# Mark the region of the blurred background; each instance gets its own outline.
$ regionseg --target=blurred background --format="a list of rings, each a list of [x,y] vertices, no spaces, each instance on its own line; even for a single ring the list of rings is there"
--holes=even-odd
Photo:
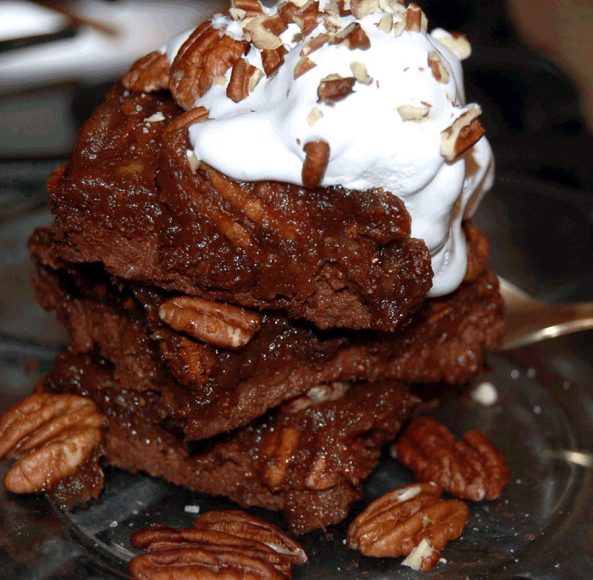
[[[593,190],[593,132],[593,37],[593,1],[583,0],[419,0],[433,25],[467,33],[475,50],[466,65],[468,98],[482,104],[484,122],[496,153],[499,168],[587,190]],[[7,196],[9,184],[17,180],[43,175],[71,150],[79,126],[103,98],[105,91],[137,57],[166,42],[171,35],[188,28],[223,5],[220,0],[171,0],[163,1],[99,0],[36,2],[17,0],[0,1],[0,186],[4,194],[0,208],[9,209],[12,202]]]

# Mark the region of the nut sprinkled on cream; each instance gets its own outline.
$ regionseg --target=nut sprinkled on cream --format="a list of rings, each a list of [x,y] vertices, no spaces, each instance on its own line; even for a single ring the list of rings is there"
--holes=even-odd
[[[476,201],[491,185],[493,168],[492,153],[478,119],[481,111],[477,105],[465,105],[461,60],[472,52],[465,37],[440,30],[428,34],[426,17],[418,5],[397,0],[284,0],[269,8],[254,0],[235,0],[229,15],[215,15],[202,36],[184,34],[161,51],[170,61],[172,79],[178,70],[187,76],[172,81],[172,95],[183,108],[203,107],[209,111],[208,119],[189,127],[189,137],[197,158],[234,179],[249,181],[274,180],[312,187],[340,186],[354,190],[383,189],[401,198],[412,218],[412,236],[424,240],[431,254],[434,277],[430,296],[444,295],[456,289],[464,277],[467,265],[466,243],[460,226],[466,207],[476,208]],[[184,54],[198,55],[204,72],[196,71],[182,59]],[[228,45],[222,52],[218,43]],[[226,84],[218,84],[222,74]]]

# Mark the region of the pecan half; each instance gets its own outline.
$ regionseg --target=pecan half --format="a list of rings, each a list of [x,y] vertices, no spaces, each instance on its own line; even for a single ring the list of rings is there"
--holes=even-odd
[[[319,140],[306,143],[303,148],[306,155],[303,165],[302,172],[302,179],[304,187],[312,189],[319,186],[325,173],[329,160],[330,152],[330,148],[327,142]]]
[[[165,301],[159,308],[159,316],[161,320],[175,330],[186,333],[193,337],[206,343],[230,349],[236,349],[245,346],[253,337],[260,327],[261,323],[261,316],[239,307],[212,301],[196,297],[182,296]]]
[[[178,105],[187,110],[193,108],[196,100],[206,92],[213,84],[215,77],[223,76],[245,52],[249,45],[247,41],[237,40],[214,28],[210,22],[205,22],[196,29],[181,47],[176,56],[171,67],[170,76],[170,89],[173,96]]]
[[[4,481],[6,489],[14,493],[23,494],[52,490],[62,481],[70,477],[95,454],[102,444],[103,417],[97,412],[94,402],[86,398],[72,395],[58,395],[43,393],[37,393],[28,397],[11,408],[0,419],[0,459],[6,457],[17,458],[17,462],[6,473]]]
[[[133,547],[146,549],[147,553],[136,557],[130,562],[129,571],[132,578],[205,578],[247,578],[280,579],[289,578],[292,564],[306,562],[307,558],[301,547],[278,528],[264,521],[235,510],[209,512],[197,518],[193,528],[178,529],[158,527],[141,530],[131,537]]]
[[[439,559],[440,552],[449,541],[457,539],[461,534],[467,522],[469,510],[466,504],[459,500],[440,500],[442,489],[432,484],[413,484],[391,491],[371,503],[349,526],[347,537],[348,547],[359,550],[365,556],[380,557],[390,557],[409,556],[405,563],[417,569],[427,570],[433,567]]]
[[[452,494],[462,498],[478,501],[485,499],[492,500],[500,496],[508,480],[508,468],[503,455],[480,431],[467,432],[461,440],[457,438],[444,426],[432,418],[423,417],[414,419],[395,446],[398,460],[412,471],[418,480],[435,482]]]
[[[207,529],[219,531],[249,540],[261,542],[288,559],[292,564],[303,564],[307,562],[307,557],[302,547],[294,540],[282,531],[279,527],[239,510],[212,510],[199,516],[194,523],[194,527],[198,529]]]
[[[476,105],[471,105],[470,108],[457,118],[450,127],[441,132],[441,143],[440,152],[444,159],[448,161],[453,161],[469,149],[485,134],[485,130],[480,123],[478,118],[481,113],[480,107]]]
[[[122,79],[122,83],[125,88],[134,92],[152,92],[168,88],[169,84],[169,64],[166,55],[157,51],[153,51],[136,61]]]

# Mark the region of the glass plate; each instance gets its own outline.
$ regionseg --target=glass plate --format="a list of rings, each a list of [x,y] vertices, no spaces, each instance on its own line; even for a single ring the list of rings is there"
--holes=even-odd
[[[301,537],[311,562],[295,571],[295,578],[440,578],[590,578],[593,565],[593,334],[588,332],[489,357],[489,367],[477,381],[491,381],[498,393],[497,403],[487,407],[475,403],[468,394],[447,398],[436,415],[458,433],[479,427],[506,453],[511,469],[511,480],[501,500],[471,505],[471,518],[461,540],[450,544],[443,552],[443,561],[430,573],[419,574],[400,566],[400,559],[368,559],[346,548],[344,540],[347,523]],[[107,468],[105,492],[89,509],[63,511],[53,507],[44,497],[17,497],[0,490],[0,578],[115,578],[125,576],[127,562],[134,552],[129,543],[130,532],[150,524],[189,525],[198,511],[235,506],[232,502],[186,491],[157,479]],[[490,238],[495,270],[526,290],[545,298],[562,300],[593,298],[593,203],[585,193],[512,176],[503,176],[480,210],[477,221]],[[37,225],[49,222],[49,213],[37,203],[29,203],[0,224],[0,411],[26,394],[39,376],[47,370],[65,338],[51,316],[40,311],[34,303],[28,280],[30,273],[25,247],[27,235]],[[370,500],[395,487],[412,481],[408,472],[387,455],[365,486],[365,499],[352,511],[355,515]],[[254,508],[253,512],[282,525],[280,515]],[[0,464],[0,477],[8,464]]]

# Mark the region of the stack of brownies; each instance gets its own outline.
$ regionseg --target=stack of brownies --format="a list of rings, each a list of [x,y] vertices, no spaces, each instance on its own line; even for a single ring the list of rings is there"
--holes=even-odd
[[[428,297],[433,278],[430,254],[424,242],[411,236],[411,218],[401,198],[382,190],[355,191],[337,186],[310,187],[279,181],[240,181],[189,155],[188,126],[196,109],[185,112],[160,83],[147,84],[136,67],[123,83],[116,86],[82,130],[71,160],[54,173],[48,185],[54,224],[34,232],[29,245],[37,270],[35,285],[40,305],[55,312],[70,334],[70,343],[41,386],[46,392],[79,394],[92,399],[107,420],[106,455],[109,464],[135,472],[142,471],[192,489],[229,497],[242,506],[262,506],[284,512],[291,531],[301,533],[342,521],[362,494],[361,484],[379,462],[382,447],[395,439],[401,427],[434,384],[461,385],[472,379],[482,366],[487,351],[497,346],[502,331],[502,305],[495,276],[487,271],[488,244],[468,219],[462,225],[468,249],[468,269],[458,290],[440,297]]]

